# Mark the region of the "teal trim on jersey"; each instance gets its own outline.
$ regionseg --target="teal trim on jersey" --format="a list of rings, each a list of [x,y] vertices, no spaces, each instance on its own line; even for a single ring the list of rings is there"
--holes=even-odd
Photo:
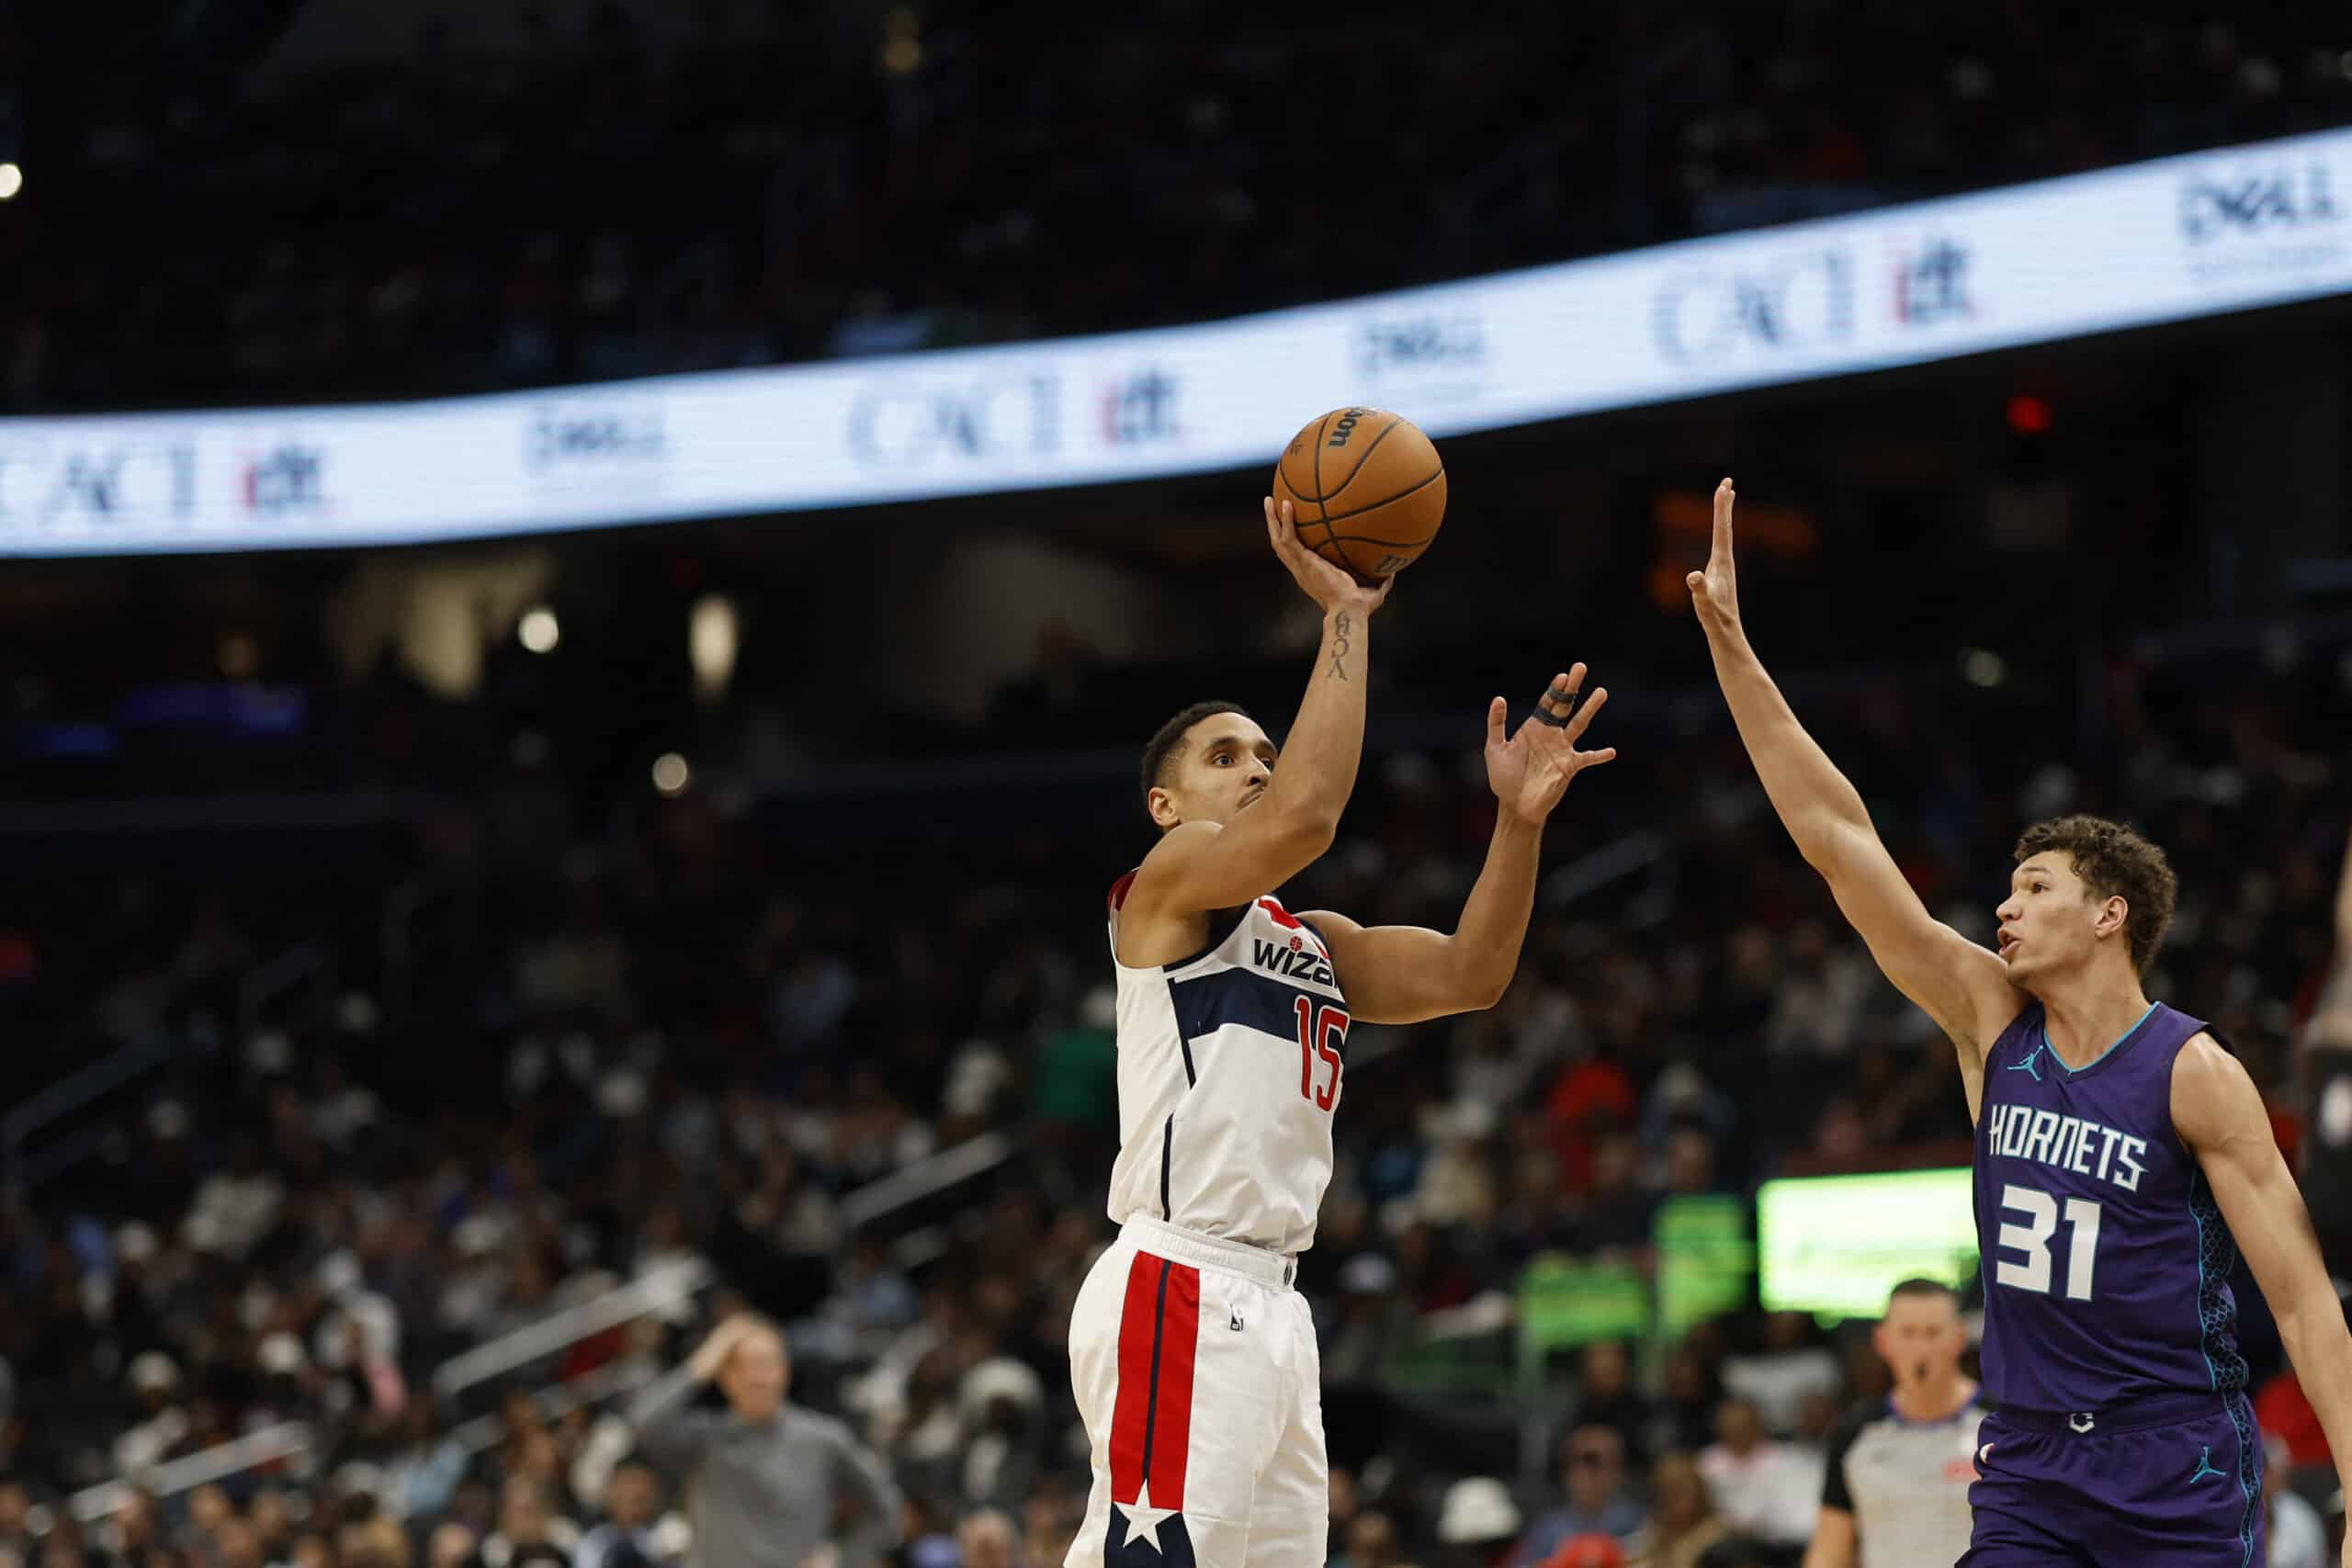
[[[2127,1041],[2143,1026],[2160,1003],[2152,1002],[2147,1010],[2137,1021],[2089,1063],[2079,1068],[2071,1067],[2052,1047],[2048,1052],[2052,1059],[2071,1075],[2088,1071]],[[2043,1047],[2049,1046],[2046,1021],[2041,1029]]]
[[[2242,1391],[2225,1396],[2224,1406],[2237,1437],[2240,1450],[2237,1475],[2245,1501],[2241,1517],[2240,1538],[2244,1543],[2242,1568],[2251,1568],[2260,1511],[2260,1487],[2248,1472],[2257,1464],[2261,1452],[2259,1433]]]
[[[2206,1296],[2206,1276],[2204,1265],[2204,1224],[2202,1215],[2196,1201],[2196,1187],[2201,1177],[2201,1168],[2192,1165],[2189,1210],[2199,1235],[2199,1253],[2198,1259],[2199,1289],[2197,1300],[2199,1321],[2199,1348],[2209,1369],[2209,1384],[2218,1391],[2218,1376],[2212,1363],[2207,1343],[2209,1338],[2204,1324],[2204,1306]]]

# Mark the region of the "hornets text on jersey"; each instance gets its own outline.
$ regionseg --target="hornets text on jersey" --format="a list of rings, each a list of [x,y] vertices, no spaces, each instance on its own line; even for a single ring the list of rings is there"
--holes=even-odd
[[[1987,1298],[1983,1359],[1985,1389],[1996,1405],[2060,1412],[2092,1411],[2159,1393],[2242,1390],[2247,1373],[2233,1339],[2235,1303],[2228,1283],[2236,1248],[2200,1167],[2175,1133],[2170,1105],[2173,1060],[2205,1024],[2160,1003],[2090,1065],[2070,1069],[2048,1044],[2041,1005],[2030,1004],[1986,1054],[1973,1193]]]

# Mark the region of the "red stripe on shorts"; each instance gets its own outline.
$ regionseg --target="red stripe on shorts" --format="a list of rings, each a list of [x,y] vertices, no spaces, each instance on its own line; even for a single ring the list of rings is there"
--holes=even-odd
[[[1199,1270],[1139,1252],[1132,1262],[1124,1302],[1118,1345],[1118,1378],[1109,1452],[1114,1502],[1134,1503],[1148,1476],[1154,1507],[1182,1508],[1188,1458],[1199,1310]]]
[[[1183,1505],[1193,1401],[1200,1295],[1199,1271],[1195,1267],[1170,1265],[1162,1319],[1159,1392],[1148,1469],[1155,1507],[1181,1508]]]

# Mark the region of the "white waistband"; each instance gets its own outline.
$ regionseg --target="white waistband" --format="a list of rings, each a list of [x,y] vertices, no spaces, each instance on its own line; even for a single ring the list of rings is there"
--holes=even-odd
[[[1212,1236],[1179,1227],[1145,1216],[1134,1216],[1124,1224],[1121,1238],[1134,1240],[1140,1249],[1197,1266],[1225,1269],[1280,1289],[1291,1289],[1295,1278],[1296,1258],[1244,1243]]]

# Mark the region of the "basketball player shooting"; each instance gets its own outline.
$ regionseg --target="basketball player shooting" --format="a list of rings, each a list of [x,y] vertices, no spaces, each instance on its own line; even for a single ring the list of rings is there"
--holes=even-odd
[[[2078,815],[2030,826],[2018,842],[1996,953],[1932,919],[1874,831],[1860,797],[1800,724],[1750,648],[1741,625],[1734,564],[1732,481],[1715,493],[1711,558],[1687,581],[1736,725],[1777,814],[1890,980],[1955,1043],[1975,1137],[1974,1202],[1985,1281],[1983,1379],[1996,1408],[1980,1427],[1968,1567],[2257,1565],[2264,1561],[2263,1450],[2247,1402],[2228,1277],[2241,1247],[2343,1472],[2352,1477],[2352,1337],[2323,1265],[2311,1222],[2249,1074],[2202,1021],[2145,997],[2143,980],[2174,908],[2176,882],[2160,849],[2120,824]]]
[[[1073,1384],[1091,1442],[1093,1479],[1087,1516],[1067,1557],[1070,1568],[1321,1568],[1328,1559],[1329,1483],[1315,1325],[1293,1283],[1333,1168],[1331,1120],[1341,1098],[1347,1034],[1352,1021],[1407,1023],[1492,1006],[1513,976],[1532,909],[1543,826],[1576,773],[1615,755],[1577,745],[1607,694],[1582,700],[1583,664],[1555,679],[1531,717],[1508,737],[1504,699],[1490,704],[1484,756],[1498,814],[1487,858],[1454,931],[1361,925],[1331,912],[1292,913],[1272,895],[1330,847],[1359,769],[1374,616],[1394,580],[1371,588],[1300,544],[1291,506],[1267,498],[1264,516],[1274,552],[1324,615],[1320,648],[1281,759],[1263,728],[1233,704],[1202,703],[1175,715],[1144,750],[1144,805],[1162,837],[1108,897],[1114,964],[1121,1145],[1112,1174],[1108,1212],[1123,1229],[1082,1282],[1069,1331]]]

